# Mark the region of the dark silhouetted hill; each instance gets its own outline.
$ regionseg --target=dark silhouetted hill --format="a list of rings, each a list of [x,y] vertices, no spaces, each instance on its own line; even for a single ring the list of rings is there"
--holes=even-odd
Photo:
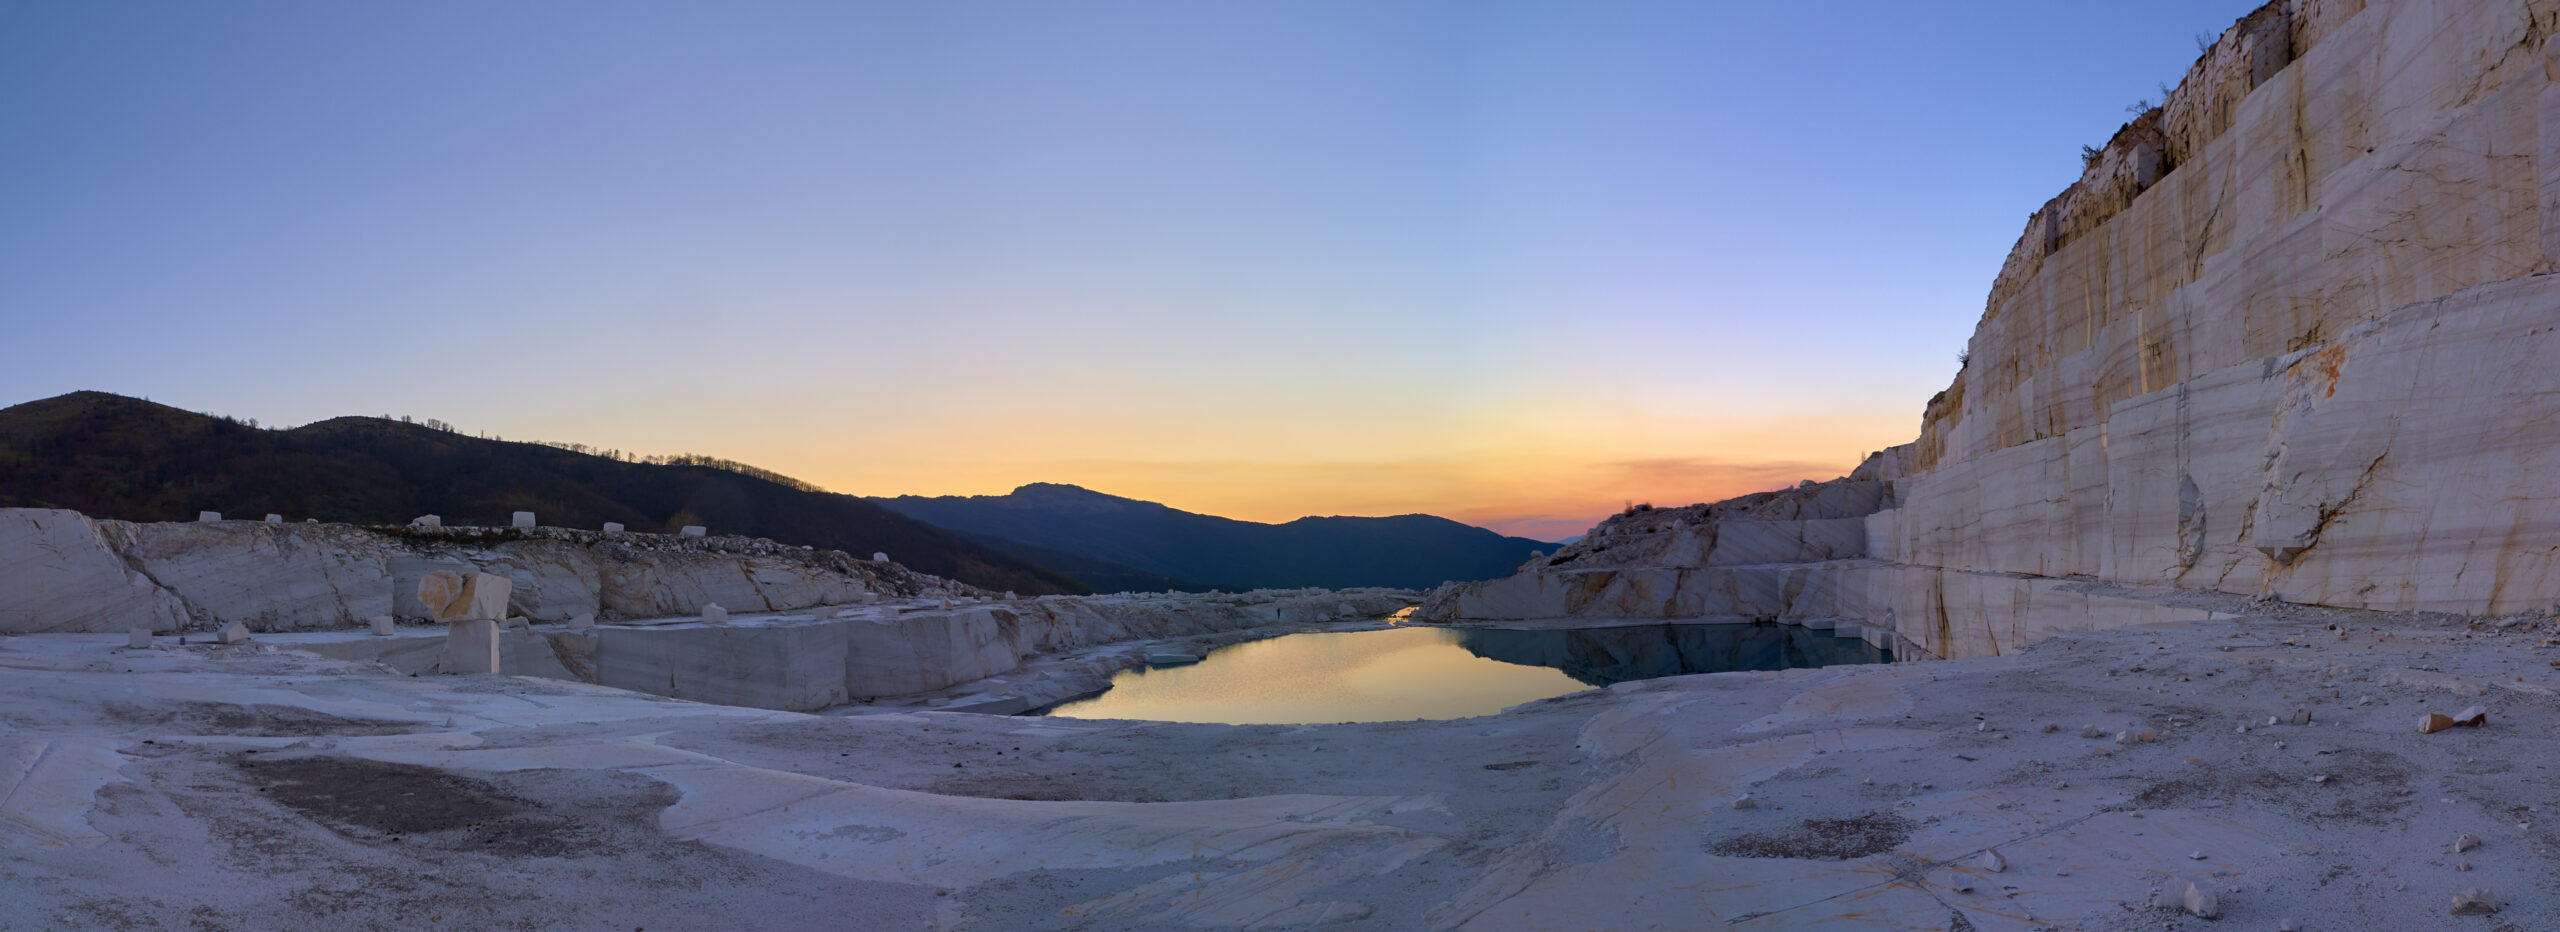
[[[1000,540],[1042,552],[1062,553],[1210,586],[1252,588],[1392,586],[1424,589],[1446,581],[1486,579],[1509,575],[1534,551],[1552,551],[1556,545],[1513,537],[1427,514],[1390,517],[1310,517],[1275,525],[1184,512],[1160,504],[1112,496],[1069,485],[1037,483],[1002,496],[873,498],[894,510],[1001,548]],[[1100,591],[1116,588],[1087,578]]]
[[[383,418],[344,417],[276,431],[110,393],[79,392],[0,409],[0,507],[64,507],[100,517],[142,521],[192,520],[203,509],[251,519],[269,513],[334,522],[399,524],[421,514],[440,514],[448,524],[504,525],[519,510],[536,512],[545,525],[591,528],[618,521],[635,531],[673,532],[692,523],[727,533],[843,550],[865,557],[882,550],[907,567],[992,589],[1036,594],[1089,592],[1069,576],[851,496],[793,487],[785,482],[707,466],[634,463],[537,444],[490,440]]]

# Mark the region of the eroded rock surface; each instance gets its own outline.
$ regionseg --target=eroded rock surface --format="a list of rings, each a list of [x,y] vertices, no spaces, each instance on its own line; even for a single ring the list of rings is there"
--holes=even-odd
[[[416,580],[437,569],[498,574],[513,583],[508,613],[540,621],[565,621],[582,614],[631,619],[694,614],[715,603],[746,611],[780,611],[860,601],[867,592],[892,597],[933,593],[978,597],[988,595],[972,586],[833,551],[811,551],[759,539],[593,532],[554,528],[371,527],[253,522],[140,523],[90,519],[72,511],[0,508],[0,562],[9,567],[9,585],[0,587],[0,634],[46,631],[120,631],[147,624],[158,630],[213,630],[234,622],[265,632],[351,628],[378,614],[420,619],[429,615],[415,597]],[[402,581],[408,584],[407,599],[394,597]]]
[[[1545,616],[1839,618],[1875,639],[1950,657],[2004,652],[2056,630],[2177,619],[2115,596],[2112,586],[2206,589],[2341,607],[2507,614],[2560,605],[2560,372],[2545,362],[2560,353],[2560,158],[2560,4],[2548,1],[2280,0],[2226,31],[2159,108],[2134,120],[2090,162],[2081,180],[2034,215],[2001,271],[1956,380],[1927,406],[1916,441],[1872,458],[1847,480],[1705,506],[1624,514],[1516,578],[1448,588],[1424,614],[1449,619]]]

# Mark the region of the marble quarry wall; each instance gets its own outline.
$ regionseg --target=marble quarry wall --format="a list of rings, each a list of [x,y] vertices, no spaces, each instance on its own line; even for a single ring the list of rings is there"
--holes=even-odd
[[[1236,595],[1049,597],[937,607],[887,605],[743,619],[721,625],[688,619],[650,625],[519,626],[500,634],[501,673],[576,680],[689,700],[806,712],[860,700],[933,691],[1014,671],[1029,657],[1098,644],[1192,636],[1299,621],[1338,621],[1377,617],[1412,604],[1410,593],[1382,589],[1319,593],[1259,592]],[[436,672],[444,635],[439,629],[407,628],[394,638],[346,633],[274,637],[269,643],[347,660],[383,663],[406,672]]]
[[[1195,595],[1008,598],[900,566],[754,539],[518,528],[373,527],[234,521],[131,523],[44,509],[0,509],[0,634],[209,631],[242,625],[261,643],[420,673],[441,672],[447,631],[440,625],[397,627],[377,636],[368,621],[378,616],[423,621],[417,581],[440,569],[497,574],[513,583],[499,640],[499,672],[583,681],[684,699],[798,711],[936,690],[1014,671],[1030,656],[1107,643],[1185,637],[1275,624],[1375,618],[1413,605],[1412,593],[1398,590],[1297,590]]]
[[[240,521],[144,523],[92,519],[71,510],[0,509],[0,633],[214,630],[237,622],[258,633],[357,627],[373,616],[424,617],[414,598],[395,603],[395,580],[405,571],[411,593],[422,571],[448,567],[499,574],[514,582],[510,613],[537,621],[563,621],[584,614],[610,619],[694,614],[715,603],[733,611],[779,611],[861,601],[867,592],[886,597],[983,594],[971,586],[832,551],[814,551],[757,539],[582,531],[558,528],[368,527]]]
[[[2116,587],[2203,589],[2350,608],[2501,614],[2560,607],[2560,366],[2560,167],[2560,0],[2279,0],[2229,29],[2160,107],[2130,123],[2091,159],[2081,180],[2034,214],[1999,275],[1955,381],[1927,405],[1917,440],[1872,458],[1847,480],[1770,496],[1805,500],[1819,514],[1778,519],[1732,503],[1625,515],[1511,579],[1443,588],[1423,611],[1438,618],[1561,615],[1836,617],[1947,657],[1999,653],[2050,631],[2193,615]],[[1862,534],[1816,522],[1857,517]],[[1884,483],[1869,509],[1863,483]]]

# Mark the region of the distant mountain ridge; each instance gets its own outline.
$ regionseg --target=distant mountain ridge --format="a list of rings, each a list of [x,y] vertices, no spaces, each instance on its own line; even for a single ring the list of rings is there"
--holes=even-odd
[[[903,566],[991,589],[1033,594],[1088,592],[1075,578],[849,495],[807,490],[762,477],[708,466],[638,464],[537,444],[489,440],[384,418],[341,417],[288,430],[263,430],[235,421],[103,392],[77,392],[0,409],[0,507],[62,507],[101,517],[141,521],[189,520],[203,509],[251,519],[268,513],[349,523],[399,523],[421,514],[438,514],[451,523],[505,524],[514,510],[534,511],[545,525],[592,528],[617,521],[636,531],[673,532],[685,525],[867,555],[884,550]]]
[[[1071,485],[1033,482],[1002,496],[872,498],[890,509],[1019,555],[1034,551],[1066,554],[1196,583],[1201,587],[1262,588],[1390,586],[1425,589],[1447,581],[1488,579],[1508,575],[1534,551],[1554,550],[1554,544],[1515,537],[1425,514],[1387,517],[1307,517],[1281,524],[1265,524],[1186,512],[1160,504],[1110,495]],[[1113,587],[1088,579],[1098,589],[1110,592]]]

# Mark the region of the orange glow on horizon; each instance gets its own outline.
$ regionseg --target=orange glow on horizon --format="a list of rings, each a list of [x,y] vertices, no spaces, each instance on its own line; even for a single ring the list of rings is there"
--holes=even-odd
[[[1010,443],[998,438],[972,442],[970,430],[952,431],[941,444],[891,444],[943,455],[885,458],[874,452],[831,455],[808,447],[762,451],[748,461],[854,494],[999,495],[1030,482],[1057,482],[1200,513],[1273,524],[1308,516],[1431,514],[1517,536],[1550,541],[1576,536],[1633,501],[1673,507],[1846,475],[1865,454],[1908,438],[1885,440],[1910,429],[1900,416],[1849,422],[1835,417],[1707,430],[1654,430],[1608,435],[1609,427],[1520,431],[1512,443],[1452,451],[1406,448],[1397,455],[1357,461],[1284,455],[1239,456],[1235,450],[1168,449],[1160,459],[1127,457],[1154,445],[1132,436],[1115,452],[1088,436],[1073,444]],[[1698,445],[1754,451],[1752,456],[1717,457],[1679,451],[1685,439],[1722,434],[1736,441]]]

